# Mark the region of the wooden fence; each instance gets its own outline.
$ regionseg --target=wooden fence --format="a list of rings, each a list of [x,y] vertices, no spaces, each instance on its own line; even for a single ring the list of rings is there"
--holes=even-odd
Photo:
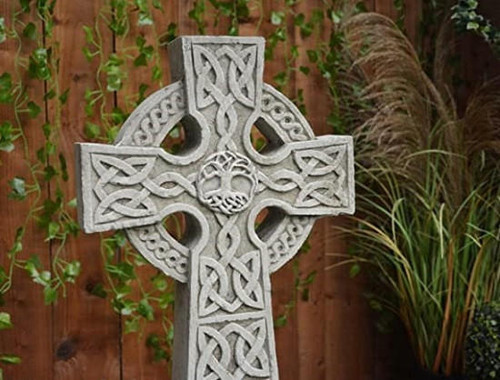
[[[41,289],[22,271],[16,271],[13,287],[7,296],[5,310],[11,313],[15,328],[0,334],[0,352],[11,352],[22,356],[23,364],[10,366],[4,374],[6,380],[140,380],[169,379],[166,363],[153,363],[151,351],[143,343],[148,332],[162,330],[157,324],[151,324],[143,336],[123,333],[123,321],[112,309],[109,300],[97,297],[89,291],[97,282],[104,282],[104,273],[98,237],[82,235],[66,243],[65,258],[81,260],[83,271],[75,285],[68,286],[66,298],[60,298],[55,305],[45,306]],[[277,347],[281,379],[287,380],[386,380],[401,375],[401,365],[395,362],[406,362],[410,354],[401,333],[385,335],[376,332],[373,321],[374,317],[363,295],[365,284],[363,278],[350,279],[347,270],[324,271],[331,262],[326,253],[345,251],[345,243],[333,237],[331,220],[322,220],[316,224],[311,239],[312,250],[300,260],[300,273],[318,272],[306,302],[299,296],[287,324],[276,331]],[[82,26],[93,24],[103,0],[57,1],[54,33],[60,44],[60,82],[72,90],[62,114],[62,150],[68,159],[73,158],[73,143],[85,140],[83,130],[86,119],[82,102],[86,88],[92,86],[98,67],[86,60],[79,49],[86,44]],[[0,250],[2,257],[11,245],[18,225],[22,225],[27,211],[27,202],[14,202],[6,199],[8,180],[18,175],[30,177],[19,148],[12,153],[1,157],[0,176],[0,207],[2,218],[0,222]],[[309,120],[317,134],[331,133],[325,122],[330,109],[323,78],[313,72],[307,77],[297,75],[290,86],[303,89]],[[45,142],[41,126],[54,112],[55,102],[43,99],[47,90],[41,81],[32,81],[29,96],[38,103],[46,105],[35,119],[23,118],[22,123],[34,151]],[[193,4],[193,0],[165,1],[166,12],[155,14],[156,21],[167,25],[172,22],[178,25],[178,34],[196,34],[196,26],[187,15]],[[274,311],[277,316],[293,294],[293,271],[290,263],[272,277]],[[25,258],[36,252],[46,267],[56,253],[53,246],[47,243],[36,225],[30,223],[21,255]],[[149,80],[150,74],[147,70],[136,70],[134,76],[128,78],[124,90],[117,96],[110,93],[109,104],[119,106],[125,103],[128,91]],[[420,0],[408,0],[406,4],[406,24],[409,35],[416,36],[420,17]],[[0,46],[0,72],[12,71],[16,52],[14,42],[8,41]],[[366,3],[371,9],[392,16],[397,15],[392,0],[370,0]],[[291,38],[300,48],[299,64],[308,64],[305,52],[309,43],[290,27]],[[266,63],[265,76],[268,82],[283,66],[282,57]],[[308,14],[321,4],[322,0],[306,0],[296,5],[298,11]],[[1,0],[0,15],[5,15],[7,24],[13,7],[18,7],[18,1]],[[109,32],[102,36],[106,48],[109,52],[120,48],[118,40]],[[240,35],[254,35],[257,20],[251,17],[249,22],[240,26]],[[74,197],[74,172],[69,170],[69,180],[63,188],[69,199]],[[281,1],[263,0],[264,15],[280,8]],[[208,28],[208,34],[224,34],[228,25],[221,24],[216,28]],[[13,118],[12,111],[2,106],[0,120]],[[266,18],[261,27],[264,34],[272,27]],[[162,65],[168,72],[168,64],[165,55]],[[24,45],[27,52],[33,47],[28,44]],[[143,29],[144,36],[148,41],[147,29]],[[43,192],[55,191],[48,186]]]

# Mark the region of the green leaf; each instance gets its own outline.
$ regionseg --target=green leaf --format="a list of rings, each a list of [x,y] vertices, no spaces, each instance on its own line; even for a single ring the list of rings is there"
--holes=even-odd
[[[149,303],[147,299],[141,299],[138,305],[137,310],[138,313],[145,318],[150,321],[154,320],[154,311],[152,307]]]
[[[166,277],[161,274],[159,274],[152,277],[151,280],[152,283],[155,288],[156,289],[163,292],[164,291],[167,289],[168,283]]]
[[[23,33],[23,36],[32,40],[35,40],[37,35],[37,31],[36,27],[34,23],[30,22],[25,27],[22,33]]]
[[[9,194],[9,199],[21,200],[25,199],[27,195],[26,190],[25,181],[23,178],[19,177],[14,177],[13,179],[8,182],[10,187],[11,187],[11,191]]]
[[[69,175],[67,169],[67,165],[65,157],[61,152],[59,155],[60,168],[61,172],[61,177],[65,182],[68,181],[69,177]]]
[[[23,12],[28,13],[30,12],[30,4],[31,0],[20,0],[19,2],[23,11]]]
[[[13,355],[9,355],[5,354],[1,356],[0,357],[0,362],[6,364],[20,364],[22,360],[21,359],[19,356]]]
[[[0,150],[3,151],[10,152],[15,148],[13,143],[19,136],[14,134],[14,128],[11,122],[5,121],[0,124]]]
[[[270,20],[272,24],[277,26],[281,24],[286,16],[284,12],[280,11],[272,11],[271,14]]]
[[[160,296],[160,300],[158,302],[159,306],[161,309],[165,309],[171,305],[174,304],[175,298],[174,294],[170,292],[165,292]]]
[[[342,20],[343,15],[342,14],[340,11],[332,10],[329,13],[329,17],[332,21],[335,24],[339,24]]]
[[[466,29],[469,30],[478,30],[480,25],[476,22],[471,21],[467,23]]]
[[[0,330],[2,330],[9,329],[13,327],[13,325],[11,321],[11,315],[6,312],[0,312]]]
[[[46,305],[49,305],[57,301],[58,294],[56,289],[50,286],[46,286],[44,289],[44,301]]]
[[[155,81],[159,81],[162,77],[163,73],[161,69],[158,65],[156,65],[153,67],[152,74],[152,80]]]
[[[314,63],[318,61],[319,57],[319,55],[317,51],[313,50],[307,50],[307,55],[310,61],[310,62]]]
[[[77,198],[75,198],[71,199],[71,200],[67,202],[67,206],[71,208],[76,208],[77,206]]]
[[[163,41],[163,39],[168,43],[174,40],[177,36],[177,24],[175,23],[171,23],[167,26],[167,30],[162,38]]]
[[[60,229],[60,225],[58,223],[54,222],[51,221],[48,225],[46,241],[54,239],[57,235]]]
[[[94,39],[93,33],[93,29],[91,27],[84,25],[83,28],[85,36],[85,39],[88,44],[89,44],[93,43]]]
[[[94,285],[90,291],[91,294],[100,298],[106,299],[105,298],[107,297],[107,293],[102,283],[97,283],[95,286]]]
[[[276,328],[284,327],[287,324],[288,318],[286,314],[283,314],[276,318],[275,323],[274,323]]]
[[[29,58],[29,65],[28,70],[30,77],[35,78],[41,80],[49,80],[51,76],[51,73],[48,62],[49,60],[49,52],[51,51],[44,48],[37,48],[32,53]]]
[[[99,137],[100,133],[101,133],[100,128],[98,125],[90,122],[86,122],[84,128],[84,132],[86,137],[90,139],[94,139],[98,137]]]
[[[286,71],[285,73],[284,71],[277,74],[273,77],[274,80],[278,86],[285,86],[288,80],[287,79]]]
[[[310,68],[306,66],[300,66],[299,69],[304,75],[308,75],[310,72]]]
[[[309,273],[307,277],[303,280],[302,285],[308,285],[312,284],[317,275],[317,271],[313,271]]]
[[[7,38],[7,29],[6,31],[5,21],[4,17],[0,17],[0,43],[3,43]]]
[[[10,74],[6,72],[0,76],[0,103],[8,103],[12,102],[13,98],[12,93],[12,78]]]
[[[125,334],[126,334],[139,331],[140,326],[139,322],[139,318],[135,317],[131,318],[127,318],[125,321],[125,326],[124,330]]]
[[[349,274],[350,278],[354,278],[355,277],[359,274],[361,270],[361,266],[359,264],[355,264],[353,265],[352,265],[349,271]]]
[[[141,55],[137,56],[133,63],[135,67],[143,66],[147,66],[147,59],[145,55],[143,54],[139,54]]]
[[[71,89],[67,88],[59,97],[59,100],[62,105],[63,105],[67,102],[69,91]]]
[[[126,262],[121,262],[115,265],[109,264],[108,263],[105,267],[112,277],[116,278],[122,281],[127,281],[136,278],[135,272],[134,271],[134,267],[130,264]]]
[[[63,277],[67,282],[74,283],[81,271],[81,264],[79,261],[75,260],[67,264],[63,271]]]
[[[152,4],[154,8],[159,10],[163,11],[163,7],[160,1],[161,0],[152,0]]]
[[[29,101],[27,105],[28,114],[30,118],[35,118],[40,114],[41,110],[40,106],[38,106],[35,102],[31,101]]]

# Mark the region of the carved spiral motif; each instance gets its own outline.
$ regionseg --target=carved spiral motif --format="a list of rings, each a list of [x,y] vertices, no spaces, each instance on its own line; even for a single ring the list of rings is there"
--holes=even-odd
[[[255,168],[249,159],[234,152],[229,151],[225,151],[214,154],[207,158],[198,175],[196,185],[200,202],[214,211],[227,215],[232,215],[240,212],[246,208],[250,204],[257,187],[257,176]]]

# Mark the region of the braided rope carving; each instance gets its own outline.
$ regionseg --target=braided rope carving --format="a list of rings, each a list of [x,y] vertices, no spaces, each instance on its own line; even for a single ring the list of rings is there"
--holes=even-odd
[[[164,229],[158,229],[156,225],[153,225],[139,228],[139,239],[151,253],[155,257],[159,260],[165,262],[168,267],[177,272],[182,276],[185,277],[188,269],[187,264],[189,250],[174,239],[169,235],[165,233]]]
[[[264,91],[262,97],[262,111],[269,116],[272,121],[276,122],[278,128],[285,132],[287,138],[285,142],[296,141],[305,141],[309,139],[309,137],[303,125],[303,123],[294,112],[287,107],[287,105],[271,92],[267,91]]]
[[[132,139],[133,145],[140,146],[151,146],[160,138],[169,132],[165,130],[165,126],[174,118],[180,119],[180,116],[184,115],[185,111],[184,89],[181,83],[171,87],[167,92],[164,98],[157,103],[154,108],[149,111],[140,122],[138,127],[132,135]]]

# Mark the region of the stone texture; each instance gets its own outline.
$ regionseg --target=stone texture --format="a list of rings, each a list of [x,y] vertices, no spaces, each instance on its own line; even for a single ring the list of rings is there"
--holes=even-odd
[[[249,37],[192,37],[179,37],[170,46],[174,83],[148,97],[125,122],[114,145],[76,144],[80,223],[86,233],[124,228],[131,243],[150,263],[178,281],[176,298],[173,379],[178,380],[203,380],[278,379],[273,327],[270,274],[280,268],[297,253],[318,217],[354,212],[354,171],[352,139],[347,136],[315,136],[307,122],[291,101],[262,80],[264,57],[264,39]],[[159,147],[165,137],[181,120],[185,129],[187,143],[179,154],[173,155]],[[187,235],[181,243],[168,234],[161,221],[173,212],[184,212],[187,220]],[[265,150],[258,153],[252,146],[250,135],[255,124],[270,141]],[[257,215],[267,207],[269,216],[256,228]]]

